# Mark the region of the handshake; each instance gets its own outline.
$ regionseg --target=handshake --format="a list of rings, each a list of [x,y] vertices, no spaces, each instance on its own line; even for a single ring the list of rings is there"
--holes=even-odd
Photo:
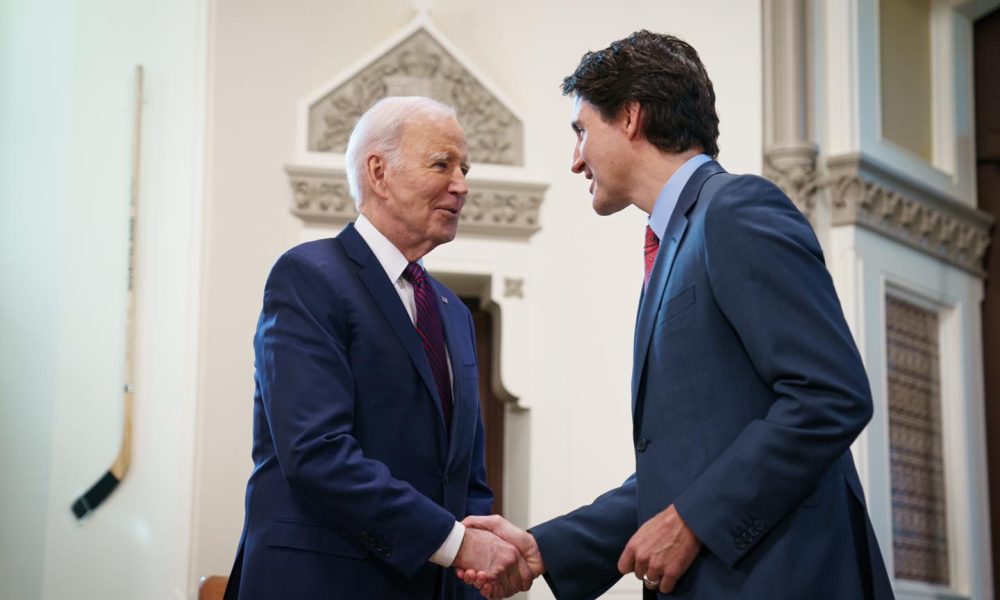
[[[539,550],[533,535],[515,526],[499,515],[484,516],[470,516],[462,521],[467,530],[453,564],[457,577],[466,583],[477,588],[483,596],[492,600],[505,598],[530,588],[535,578],[544,573],[545,567]]]
[[[534,579],[547,571],[534,536],[512,524],[499,515],[485,516],[469,516],[463,522],[466,528],[462,544],[453,564],[458,577],[466,583],[474,586],[487,598],[494,599],[505,598],[530,588]],[[665,594],[671,592],[702,549],[702,543],[682,519],[673,504],[642,524],[627,543],[617,562],[617,571],[623,575],[633,573],[648,590],[656,590]]]

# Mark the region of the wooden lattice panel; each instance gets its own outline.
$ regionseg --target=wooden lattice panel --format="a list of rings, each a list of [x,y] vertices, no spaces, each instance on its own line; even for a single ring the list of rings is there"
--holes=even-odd
[[[888,295],[886,307],[891,482],[892,496],[894,571],[896,578],[949,585],[948,544],[942,446],[938,327],[938,313]]]

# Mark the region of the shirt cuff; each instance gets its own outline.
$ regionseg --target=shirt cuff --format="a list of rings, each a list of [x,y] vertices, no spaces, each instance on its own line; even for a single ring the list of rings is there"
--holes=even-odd
[[[453,529],[439,549],[431,556],[428,561],[443,567],[450,567],[453,563],[461,546],[465,532],[465,526],[461,523],[456,521]]]

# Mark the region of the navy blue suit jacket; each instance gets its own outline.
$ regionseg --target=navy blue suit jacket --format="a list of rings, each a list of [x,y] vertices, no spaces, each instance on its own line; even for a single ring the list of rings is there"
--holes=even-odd
[[[693,173],[670,220],[638,312],[635,336],[632,394],[636,471],[624,484],[585,507],[532,529],[548,568],[547,580],[558,598],[594,598],[618,581],[617,560],[637,527],[672,504],[705,546],[669,598],[725,599],[892,598],[892,591],[867,514],[863,491],[848,447],[872,417],[869,383],[811,226],[784,194],[760,177],[729,175],[712,160]]]
[[[245,525],[226,597],[244,600],[343,598],[451,599],[476,597],[475,591],[428,561],[460,519],[470,514],[488,514],[493,497],[485,481],[484,444],[478,397],[478,373],[471,314],[458,297],[434,279],[432,283],[441,300],[440,308],[453,375],[453,414],[450,432],[446,430],[433,376],[418,334],[384,269],[351,224],[338,237],[302,244],[281,255],[269,275],[255,340],[256,391],[254,400],[253,471],[247,486]]]

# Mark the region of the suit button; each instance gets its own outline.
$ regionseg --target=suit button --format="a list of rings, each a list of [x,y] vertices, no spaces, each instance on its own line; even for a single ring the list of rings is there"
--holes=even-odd
[[[636,444],[636,450],[639,452],[644,452],[647,448],[649,443],[646,438],[641,438]]]
[[[737,549],[742,550],[746,549],[748,545],[743,539],[738,539],[735,544],[737,548]]]

